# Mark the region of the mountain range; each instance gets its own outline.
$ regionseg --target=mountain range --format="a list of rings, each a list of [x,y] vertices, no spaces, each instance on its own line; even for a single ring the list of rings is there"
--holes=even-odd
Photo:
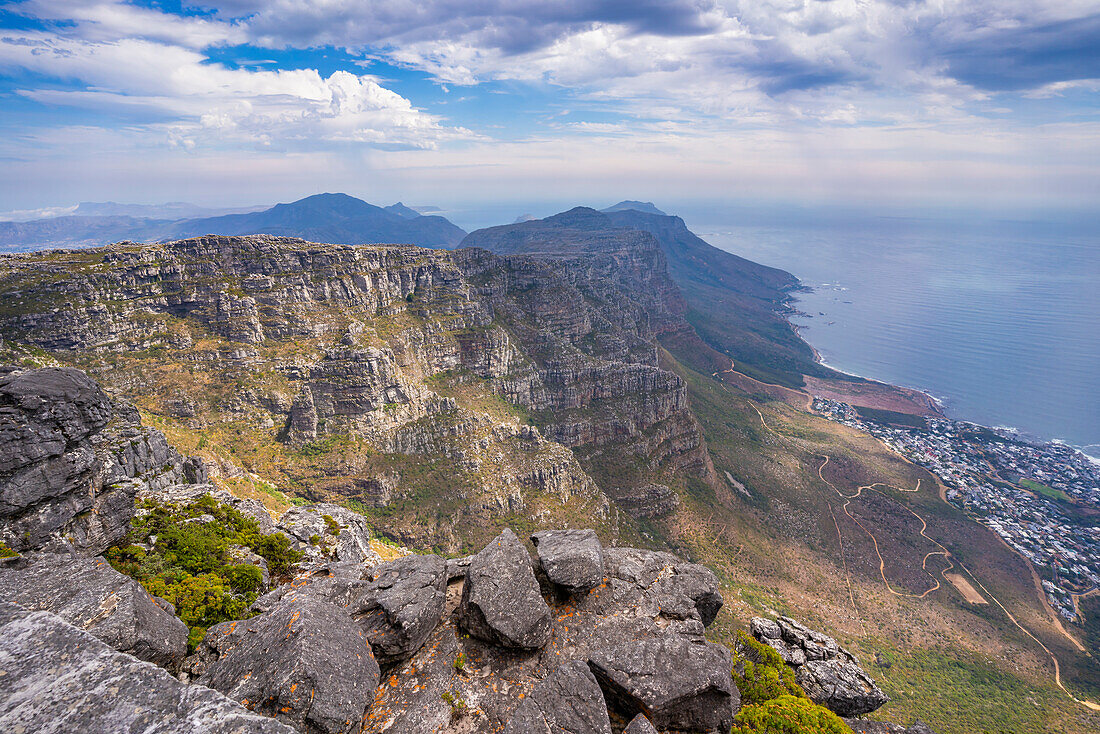
[[[198,208],[183,204],[152,207],[111,204],[80,205],[74,215],[19,222],[0,222],[0,251],[11,252],[48,248],[97,246],[122,241],[165,241],[206,234],[268,234],[296,236],[315,241],[338,244],[397,242],[430,247],[443,247],[456,245],[466,233],[440,215],[424,215],[400,203],[385,208],[372,205],[348,195],[325,193],[261,210],[219,214],[212,216],[194,216]],[[172,212],[189,212],[186,218],[168,218]]]

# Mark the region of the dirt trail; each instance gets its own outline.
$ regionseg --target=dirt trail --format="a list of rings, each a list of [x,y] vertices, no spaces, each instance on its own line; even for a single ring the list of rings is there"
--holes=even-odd
[[[895,591],[884,574],[885,563],[880,551],[877,538],[847,510],[853,500],[860,498],[863,490],[877,491],[884,496],[889,496],[875,487],[884,487],[910,493],[919,492],[921,483],[919,478],[915,488],[907,489],[880,482],[858,487],[854,494],[847,495],[823,476],[823,470],[831,460],[828,455],[811,452],[823,460],[818,469],[818,475],[821,481],[845,501],[843,508],[846,514],[872,539],[880,564],[880,575],[888,591],[896,596],[920,599],[941,588],[941,584],[927,568],[927,561],[931,556],[942,555],[950,566],[939,573],[948,581],[946,574],[955,568],[955,561],[949,550],[937,541],[926,534],[928,526],[924,518],[907,506],[901,506],[921,522],[920,536],[942,549],[925,554],[921,568],[935,582],[935,586],[918,595]],[[1054,682],[1071,700],[1094,711],[1100,711],[1100,706],[1093,702],[1075,697],[1061,682],[1059,661],[1046,645],[1020,623],[962,562],[958,560],[958,565],[1025,635],[1034,641],[1051,659],[1054,669]],[[747,401],[757,413],[764,428],[778,438],[794,448],[806,449],[796,444],[795,440],[781,434],[768,425],[760,409],[753,402]],[[844,562],[846,577],[848,572],[843,553],[844,546],[841,531],[833,515]],[[849,575],[847,581],[852,603],[859,616]],[[1080,644],[1059,625],[1059,629],[1080,648]],[[940,497],[946,501],[942,484],[939,488]],[[1034,569],[1029,562],[1028,567],[1034,576]]]

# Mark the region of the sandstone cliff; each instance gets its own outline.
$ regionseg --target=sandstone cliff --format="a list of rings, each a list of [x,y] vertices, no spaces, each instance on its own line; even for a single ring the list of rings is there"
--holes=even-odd
[[[279,484],[312,498],[341,497],[384,509],[395,537],[451,547],[460,541],[454,527],[509,516],[559,518],[579,512],[613,528],[618,510],[606,499],[620,497],[631,515],[666,512],[676,501],[668,484],[685,475],[707,476],[712,470],[681,379],[658,365],[656,334],[683,326],[677,289],[667,278],[663,256],[648,234],[609,254],[540,259],[495,255],[476,249],[446,252],[407,246],[332,246],[269,236],[196,238],[160,245],[123,244],[95,250],[9,256],[0,261],[1,330],[5,337],[86,369],[110,390],[127,394],[139,407],[180,427],[222,439],[220,459],[264,470]]]

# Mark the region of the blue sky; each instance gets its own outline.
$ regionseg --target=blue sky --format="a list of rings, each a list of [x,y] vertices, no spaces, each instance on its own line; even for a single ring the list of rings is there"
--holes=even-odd
[[[289,200],[320,191],[345,191],[373,201],[462,206],[477,202],[610,202],[622,198],[652,199],[662,203],[763,200],[893,207],[1096,208],[1100,189],[1100,0],[614,0],[606,3],[583,0],[197,0],[193,2],[124,2],[120,0],[25,0],[0,7],[0,211],[61,209],[84,199],[239,205]]]

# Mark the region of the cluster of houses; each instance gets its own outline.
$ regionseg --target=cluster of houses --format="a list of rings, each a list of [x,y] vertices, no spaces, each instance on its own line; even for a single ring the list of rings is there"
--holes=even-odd
[[[847,403],[816,398],[814,404],[815,411],[841,423],[868,432],[911,461],[935,473],[945,485],[948,501],[991,529],[1034,564],[1042,577],[1048,600],[1057,612],[1070,621],[1078,620],[1076,597],[1100,586],[1100,480],[1100,463],[1075,449],[1059,443],[1036,444],[1021,440],[1015,433],[937,417],[903,424],[886,423],[869,419]]]

